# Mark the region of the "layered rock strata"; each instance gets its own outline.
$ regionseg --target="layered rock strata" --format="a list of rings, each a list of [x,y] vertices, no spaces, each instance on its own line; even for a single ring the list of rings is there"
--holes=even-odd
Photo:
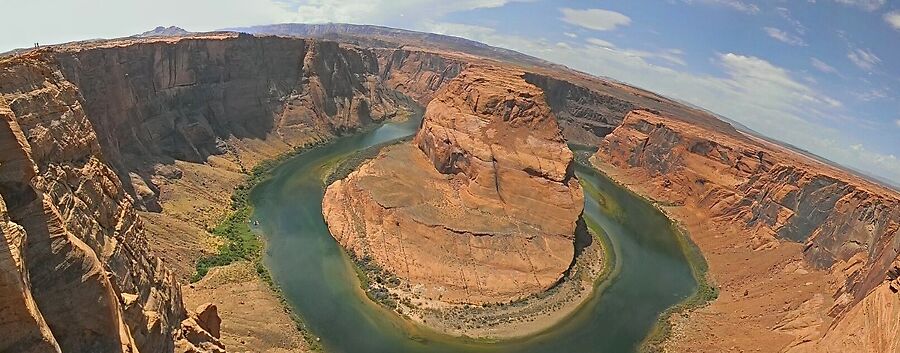
[[[161,211],[161,185],[176,186],[183,173],[174,161],[202,163],[217,155],[214,169],[221,165],[230,172],[250,169],[256,161],[311,143],[354,131],[398,114],[413,102],[404,93],[424,100],[461,70],[461,62],[397,50],[369,50],[320,41],[217,33],[177,38],[131,39],[70,44],[3,59],[0,66],[0,114],[3,118],[0,195],[4,201],[2,212],[4,255],[0,323],[10,329],[0,348],[21,351],[221,351],[216,335],[203,333],[182,306],[179,285],[158,258],[151,255],[139,209]],[[205,195],[196,194],[171,206],[202,204]],[[173,222],[165,211],[153,229],[163,229]],[[219,211],[207,212],[208,221],[225,210],[222,202]],[[180,220],[192,224],[196,217]]]
[[[628,113],[623,124],[605,137],[593,161],[600,165],[610,165],[630,175],[655,197],[676,205],[702,211],[713,224],[728,225],[733,235],[748,238],[748,244],[756,250],[777,247],[780,240],[804,243],[802,253],[807,262],[820,269],[830,270],[836,283],[828,312],[838,328],[848,325],[836,323],[849,314],[849,320],[856,322],[867,320],[882,327],[866,335],[896,335],[896,325],[882,315],[897,318],[896,309],[887,304],[881,313],[873,308],[874,303],[896,303],[898,298],[896,285],[898,253],[900,248],[900,195],[895,191],[762,140],[690,124],[643,110]],[[863,312],[868,312],[868,319],[859,318]],[[831,337],[843,335],[835,331]]]
[[[573,261],[575,224],[583,208],[583,194],[572,168],[572,156],[540,89],[524,81],[522,72],[478,66],[463,72],[443,88],[428,105],[422,126],[414,141],[390,147],[344,179],[329,186],[325,194],[323,212],[333,236],[354,256],[372,261],[400,278],[410,290],[425,297],[451,303],[494,303],[515,300],[548,289],[558,282]]]
[[[129,196],[105,160],[94,127],[85,114],[77,87],[63,79],[60,71],[43,57],[19,57],[0,64],[0,124],[2,153],[0,157],[0,193],[6,206],[2,217],[7,220],[3,235],[13,259],[13,271],[5,272],[3,287],[19,293],[15,301],[2,306],[5,324],[16,327],[12,332],[22,333],[2,342],[14,351],[53,352],[101,351],[106,352],[173,351],[185,315],[178,288],[173,278],[158,259],[150,255],[140,220]]]
[[[128,39],[67,44],[0,61],[0,268],[0,328],[4,333],[0,351],[62,351],[93,349],[157,351],[219,349],[220,342],[184,339],[195,324],[180,302],[178,287],[147,248],[145,223],[134,209],[164,210],[149,221],[172,241],[180,242],[188,228],[200,232],[226,209],[229,191],[255,163],[295,148],[351,132],[395,115],[407,104],[434,104],[445,112],[428,115],[454,118],[449,126],[429,117],[415,145],[396,146],[346,180],[334,198],[368,207],[328,217],[368,217],[342,221],[362,228],[341,231],[359,256],[380,257],[400,278],[432,284],[409,288],[456,303],[514,299],[550,286],[566,257],[559,245],[565,218],[578,213],[563,206],[566,194],[576,199],[568,173],[546,159],[567,160],[565,154],[514,146],[527,154],[509,152],[521,137],[539,130],[536,140],[558,148],[559,136],[540,135],[550,122],[518,116],[548,109],[568,142],[602,145],[597,159],[641,182],[652,196],[695,208],[697,215],[711,214],[715,223],[737,226],[727,232],[750,237],[748,253],[778,248],[776,239],[803,242],[802,255],[821,268],[829,268],[836,283],[829,299],[804,302],[801,309],[821,302],[836,320],[817,345],[799,344],[793,347],[810,351],[841,351],[839,346],[886,352],[896,350],[898,293],[897,194],[834,168],[816,164],[782,148],[746,137],[711,115],[636,88],[558,68],[530,67],[508,78],[488,70],[464,74],[471,87],[452,86],[457,98],[438,93],[470,66],[492,60],[466,54],[411,49],[369,49],[314,40],[213,33],[174,38]],[[431,241],[418,247],[444,245],[439,260],[405,261],[408,241]],[[767,262],[759,275],[807,272],[801,265]],[[790,314],[780,323],[758,324],[768,330],[798,331]],[[754,292],[730,293],[724,287],[726,300],[753,303]],[[368,229],[387,229],[384,240],[358,238]],[[486,115],[516,111],[516,118],[502,124]],[[208,182],[228,184],[221,194],[211,195]],[[667,116],[636,111],[623,120],[625,112],[640,106]],[[794,254],[784,245],[765,256]],[[541,221],[545,206],[560,216]],[[212,178],[192,177],[193,169],[203,169]],[[498,225],[489,235],[480,233],[488,222]],[[195,226],[172,231],[170,222]],[[522,190],[558,190],[534,196]],[[551,241],[536,247],[528,241],[546,238]],[[170,200],[162,200],[162,188],[170,188]],[[436,277],[420,269],[435,265]],[[436,193],[422,192],[421,185],[430,185]],[[740,260],[754,258],[734,249]],[[486,88],[486,79],[504,83]],[[463,283],[462,287],[446,287],[444,282]],[[188,204],[189,212],[171,211]],[[453,106],[467,107],[450,115]],[[475,267],[476,259],[491,266]],[[718,324],[719,333],[732,326]],[[484,289],[496,284],[501,292]],[[217,178],[225,170],[231,178]]]
[[[392,117],[414,103],[404,93],[425,101],[459,71],[464,64],[434,55],[393,50],[369,50],[320,41],[217,33],[177,38],[130,39],[69,44],[4,59],[0,63],[0,110],[3,120],[0,141],[2,147],[0,189],[4,245],[2,295],[3,326],[11,328],[2,348],[18,351],[218,351],[222,348],[215,334],[204,333],[182,305],[179,286],[160,260],[151,254],[139,209],[160,211],[160,185],[177,186],[182,173],[173,161],[204,163],[217,155],[215,163],[206,168],[225,168],[230,172],[250,169],[255,162],[304,145],[331,138]],[[194,195],[175,204],[201,205],[205,195]],[[165,211],[153,229],[162,229],[173,222]],[[188,224],[197,219],[181,219]]]

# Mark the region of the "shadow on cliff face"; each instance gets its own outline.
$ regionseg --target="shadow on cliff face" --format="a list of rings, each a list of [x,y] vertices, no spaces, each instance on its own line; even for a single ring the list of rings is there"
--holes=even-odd
[[[538,74],[527,73],[523,76],[527,82],[539,87],[544,91],[545,99],[556,117],[567,141],[585,145],[596,145],[616,127],[622,123],[625,114],[636,107],[633,103],[626,101],[565,81]]]
[[[235,140],[278,140],[292,146],[305,144],[308,140],[343,135],[396,115],[405,105],[380,81],[379,56],[373,50],[343,47],[336,43],[272,37],[262,38],[240,36],[218,40],[184,39],[174,43],[162,42],[141,43],[124,47],[98,48],[54,54],[64,78],[77,86],[87,116],[96,131],[103,155],[114,168],[127,191],[138,199],[145,209],[159,212],[158,188],[151,179],[158,164],[172,164],[177,160],[202,163],[210,156],[233,153]],[[141,195],[132,182],[135,177],[139,178],[140,189],[150,188],[152,195]]]
[[[592,245],[594,240],[587,227],[582,214],[578,219],[576,224],[574,245],[575,247],[574,258],[576,259],[582,254],[584,250]],[[573,266],[575,262],[573,259]]]

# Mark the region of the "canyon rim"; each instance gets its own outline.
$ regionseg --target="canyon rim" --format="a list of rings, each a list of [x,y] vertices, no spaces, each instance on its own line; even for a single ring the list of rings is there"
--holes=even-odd
[[[528,321],[563,310],[553,321],[565,320],[595,288],[591,279],[585,296],[553,302],[582,254],[592,266],[609,266],[598,234],[591,235],[582,217],[589,194],[574,172],[577,162],[595,169],[650,202],[683,229],[710,265],[705,275],[719,297],[664,318],[666,336],[649,348],[670,352],[750,350],[765,352],[897,352],[900,346],[900,192],[737,128],[710,113],[623,83],[596,77],[522,54],[456,38],[370,26],[331,24],[269,26],[198,34],[165,27],[135,37],[69,43],[13,52],[0,57],[0,296],[0,352],[143,352],[310,351],[321,349],[316,331],[278,290],[279,279],[267,275],[263,227],[255,224],[248,192],[289,158],[422,112],[422,122],[413,137],[380,146],[325,189],[321,213],[333,238],[352,257],[364,280],[377,281],[399,311],[386,313],[450,334],[479,336],[442,317],[446,311],[465,316],[470,308],[492,308],[524,302],[552,302],[555,309],[531,311]],[[568,146],[589,146],[593,152],[588,161],[580,161]],[[596,243],[579,249],[579,231]],[[367,265],[378,269],[378,277],[365,273]],[[200,274],[197,263],[212,264]]]

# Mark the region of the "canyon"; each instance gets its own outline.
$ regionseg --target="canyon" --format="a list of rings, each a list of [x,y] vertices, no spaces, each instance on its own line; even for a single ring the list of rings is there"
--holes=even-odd
[[[710,263],[708,276],[719,289],[719,298],[708,305],[668,318],[673,330],[661,348],[670,352],[751,349],[774,352],[897,351],[900,340],[900,198],[898,192],[739,131],[714,116],[647,91],[536,61],[495,59],[466,52],[465,46],[437,49],[399,45],[382,36],[364,46],[323,40],[217,32],[69,43],[0,58],[0,260],[0,327],[5,328],[0,351],[218,352],[224,350],[309,350],[312,343],[301,338],[290,312],[245,261],[212,270],[202,281],[189,285],[198,258],[215,253],[222,240],[207,232],[228,214],[232,191],[262,162],[362,131],[427,106],[423,125],[413,141],[391,146],[327,189],[324,214],[335,238],[352,254],[370,256],[407,282],[423,284],[423,297],[459,304],[482,304],[514,300],[551,288],[572,263],[575,222],[581,212],[582,189],[572,173],[572,155],[564,143],[599,147],[590,162],[613,179],[649,199],[684,228]],[[267,321],[273,323],[250,334],[241,324]],[[481,242],[474,258],[461,257],[470,242]],[[509,217],[506,223],[474,211],[483,209]],[[520,258],[496,255],[521,245]],[[248,309],[247,292],[260,304]],[[388,240],[375,240],[361,235],[383,234]],[[473,273],[453,271],[466,265]]]
[[[591,162],[641,193],[656,199],[676,219],[680,219],[710,261],[712,277],[725,291],[725,296],[708,307],[689,315],[690,328],[708,334],[714,325],[743,325],[744,339],[753,340],[756,335],[767,334],[774,328],[772,351],[811,352],[837,352],[851,350],[889,352],[898,350],[897,310],[898,234],[900,227],[900,193],[752,136],[705,129],[645,110],[629,112],[622,125],[605,138]],[[710,349],[727,349],[735,343],[721,339],[709,341]],[[760,274],[745,269],[758,266],[770,269]],[[684,340],[676,351],[694,344]]]
[[[583,194],[572,167],[572,153],[565,144],[555,120],[538,87],[526,83],[522,73],[487,67],[472,67],[464,71],[446,85],[428,104],[421,128],[412,143],[392,146],[343,180],[335,181],[325,193],[323,211],[332,235],[357,258],[369,257],[377,265],[398,276],[403,284],[426,299],[462,304],[498,303],[512,301],[547,290],[558,282],[573,261],[575,226],[583,207]]]

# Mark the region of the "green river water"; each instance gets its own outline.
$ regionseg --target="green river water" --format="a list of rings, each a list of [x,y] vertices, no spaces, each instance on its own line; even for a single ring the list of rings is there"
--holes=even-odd
[[[524,352],[578,353],[583,352],[634,352],[652,329],[661,313],[696,292],[698,285],[677,234],[668,219],[648,203],[625,190],[594,169],[579,165],[576,172],[585,187],[585,219],[601,227],[613,249],[615,269],[610,277],[598,284],[594,294],[571,316],[541,333],[513,340],[489,343],[447,336],[411,323],[368,299],[362,289],[351,261],[329,233],[321,212],[324,175],[335,162],[360,150],[413,134],[422,119],[410,119],[403,123],[389,123],[369,132],[339,139],[333,143],[307,151],[292,158],[273,170],[270,177],[253,189],[250,198],[259,227],[266,239],[265,263],[291,306],[301,315],[329,353],[371,353]]]

